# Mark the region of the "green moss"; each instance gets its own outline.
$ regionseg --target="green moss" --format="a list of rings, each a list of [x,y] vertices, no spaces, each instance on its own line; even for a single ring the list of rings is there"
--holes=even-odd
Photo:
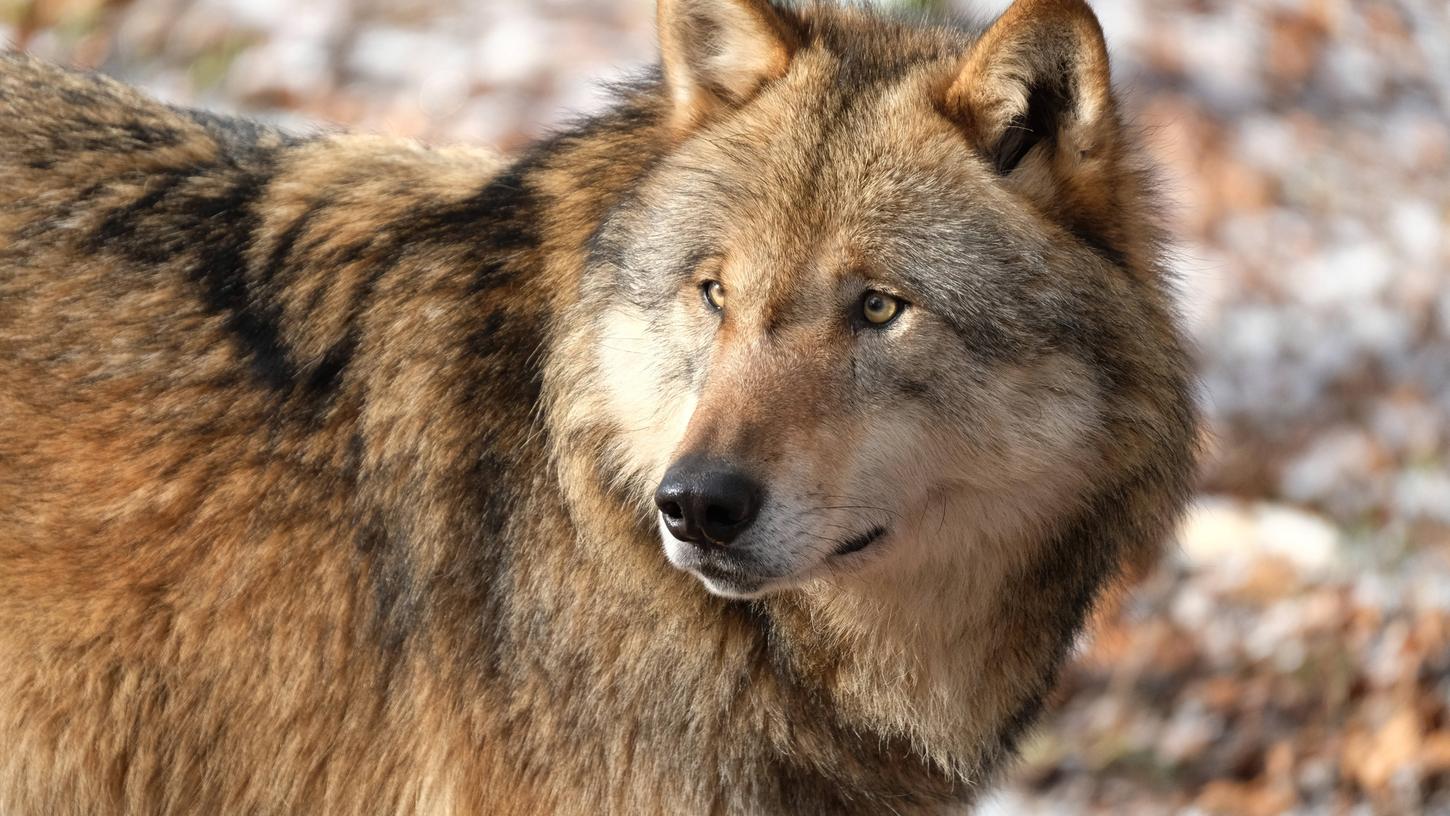
[[[244,51],[256,43],[257,37],[249,34],[233,33],[227,35],[206,50],[196,55],[189,66],[188,72],[193,88],[201,92],[214,89],[224,80],[236,58]]]

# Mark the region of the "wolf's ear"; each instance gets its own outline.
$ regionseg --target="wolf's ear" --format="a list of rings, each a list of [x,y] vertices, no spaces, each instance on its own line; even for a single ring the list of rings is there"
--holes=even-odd
[[[1111,88],[1107,50],[1101,29],[1090,7],[1082,0],[1016,0],[986,31],[967,54],[943,97],[942,106],[947,116],[957,122],[991,166],[1003,177],[1019,172],[1038,176],[1045,170],[1071,174],[1114,152],[1117,122]],[[1034,155],[1032,169],[1023,165],[1030,153]],[[1038,154],[1047,164],[1035,160]]]
[[[677,128],[687,127],[722,105],[737,105],[747,100],[764,82],[783,76],[800,41],[795,27],[767,0],[658,0],[658,25],[664,78],[674,106],[673,120]]]

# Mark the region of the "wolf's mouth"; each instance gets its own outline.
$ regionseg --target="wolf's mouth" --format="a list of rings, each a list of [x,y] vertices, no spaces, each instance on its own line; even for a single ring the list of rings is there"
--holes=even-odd
[[[744,599],[755,597],[760,594],[767,580],[706,564],[690,568],[697,576],[705,582],[708,589],[715,594],[729,598]]]
[[[861,551],[883,536],[886,532],[885,528],[879,526],[847,540],[832,553],[836,556],[842,556]]]

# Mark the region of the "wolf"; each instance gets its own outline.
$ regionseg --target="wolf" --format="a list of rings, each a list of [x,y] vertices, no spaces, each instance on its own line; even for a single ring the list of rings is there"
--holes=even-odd
[[[103,77],[72,73],[12,52],[0,57],[0,745],[0,812],[8,814],[893,814],[950,812],[974,801],[1013,754],[1099,599],[1153,562],[1191,492],[1198,434],[1190,351],[1180,329],[1148,167],[1119,111],[1101,28],[1082,0],[1018,0],[990,25],[901,18],[873,8],[742,0],[659,0],[660,65],[619,88],[613,105],[513,156],[336,132],[293,135],[244,120],[165,106]]]

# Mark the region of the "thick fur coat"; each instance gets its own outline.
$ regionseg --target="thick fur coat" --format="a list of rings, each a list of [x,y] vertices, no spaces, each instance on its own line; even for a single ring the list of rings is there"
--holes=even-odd
[[[1097,21],[1079,0],[1021,0],[989,29],[894,20],[860,9],[770,7],[762,0],[661,0],[661,70],[622,90],[615,106],[507,161],[487,152],[340,133],[294,137],[243,121],[166,107],[105,78],[67,72],[14,53],[0,56],[0,814],[259,814],[930,813],[971,801],[1032,722],[1096,599],[1126,573],[1150,565],[1190,491],[1196,433],[1187,362],[1162,268],[1147,179],[1119,122]],[[764,485],[766,498],[748,535],[723,555],[663,534],[653,495],[666,471],[687,454],[732,461]]]

